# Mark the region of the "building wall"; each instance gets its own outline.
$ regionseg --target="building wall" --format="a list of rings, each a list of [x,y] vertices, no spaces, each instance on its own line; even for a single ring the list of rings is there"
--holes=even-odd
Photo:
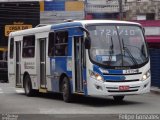
[[[159,20],[160,18],[160,0],[122,0],[123,10],[123,11],[125,15],[125,20],[129,20],[146,19]],[[100,13],[109,14],[114,13],[112,14],[119,13],[119,0],[102,0],[100,3],[99,0],[86,0],[88,1],[86,9],[87,13]],[[153,17],[154,14],[154,19]],[[104,19],[106,19],[105,17]]]
[[[84,2],[80,1],[66,1],[65,4],[65,11],[83,11],[84,9]]]
[[[52,1],[41,1],[40,6],[41,6],[40,19],[40,23],[43,24],[51,24],[55,23],[64,22],[64,20],[70,19],[77,20],[84,19],[84,3],[83,1],[73,0],[54,0]]]
[[[154,19],[157,20],[159,20],[160,18],[160,1],[146,1],[144,2],[130,2],[126,3],[129,5],[129,10],[127,12],[127,20],[137,20],[137,16],[140,15],[146,15],[151,13],[155,14],[155,15]]]
[[[0,2],[0,47],[9,45],[8,44],[8,36],[10,32],[18,30],[25,29],[29,28],[34,27],[40,23],[40,15],[39,8],[40,10],[39,3],[40,2],[34,1],[36,2],[31,1],[33,2],[28,1],[30,2]]]

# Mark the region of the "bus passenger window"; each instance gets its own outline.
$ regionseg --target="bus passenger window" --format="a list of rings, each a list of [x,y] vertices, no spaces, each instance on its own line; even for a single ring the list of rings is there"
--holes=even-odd
[[[13,58],[14,48],[14,40],[15,39],[11,38],[10,43],[10,58]]]
[[[29,58],[34,57],[35,51],[35,36],[31,35],[33,36],[24,36],[23,39],[23,46],[22,57]]]
[[[58,31],[60,32],[56,32],[55,37],[56,35],[55,44],[55,56],[67,56],[68,54],[68,32],[66,31]]]
[[[49,36],[48,49],[48,56],[54,56],[54,33],[52,31],[50,34],[49,32]]]

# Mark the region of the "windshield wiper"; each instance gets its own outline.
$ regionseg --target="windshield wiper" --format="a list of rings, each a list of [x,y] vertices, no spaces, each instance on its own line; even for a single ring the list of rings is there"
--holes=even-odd
[[[143,59],[144,60],[147,58],[145,53],[143,52],[143,48],[141,48],[141,49],[136,46],[131,45],[127,44],[124,44],[130,47],[132,47],[138,49],[141,55],[141,57],[140,57],[143,63]],[[141,45],[144,46],[144,45],[145,44]]]
[[[109,40],[111,40],[111,44],[109,50],[109,58],[108,63],[109,61],[108,66],[110,64],[112,60],[113,50],[114,46],[113,45],[113,40],[111,35],[111,39]]]
[[[125,52],[126,51],[130,57],[132,61],[132,63],[138,65],[138,64],[136,60],[133,56],[130,51],[124,44],[123,37],[122,39],[122,43],[123,51]]]

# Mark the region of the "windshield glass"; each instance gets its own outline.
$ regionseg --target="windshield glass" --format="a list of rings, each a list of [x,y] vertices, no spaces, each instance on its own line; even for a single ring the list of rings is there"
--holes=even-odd
[[[89,29],[91,40],[91,49],[89,50],[90,56],[92,60],[93,61],[100,64],[110,66],[126,66],[128,67],[138,65],[145,63],[148,59],[148,57],[146,45],[141,28],[137,26],[122,25],[115,26],[117,25],[106,25],[102,24],[104,25],[95,25],[87,26],[88,31]]]

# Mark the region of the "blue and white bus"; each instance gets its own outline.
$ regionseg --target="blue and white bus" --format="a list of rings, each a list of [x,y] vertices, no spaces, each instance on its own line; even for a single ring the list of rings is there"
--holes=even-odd
[[[26,96],[32,96],[37,90],[44,93],[51,92],[55,92],[62,93],[65,102],[71,102],[73,94],[79,94],[87,96],[95,96],[99,97],[104,96],[113,96],[114,100],[121,101],[126,95],[141,94],[146,93],[150,91],[150,83],[151,79],[150,74],[150,61],[144,35],[144,31],[140,24],[132,22],[108,20],[83,20],[81,21],[72,21],[59,24],[56,24],[39,27],[10,33],[8,45],[8,75],[9,81],[15,81],[15,86],[24,88]]]

